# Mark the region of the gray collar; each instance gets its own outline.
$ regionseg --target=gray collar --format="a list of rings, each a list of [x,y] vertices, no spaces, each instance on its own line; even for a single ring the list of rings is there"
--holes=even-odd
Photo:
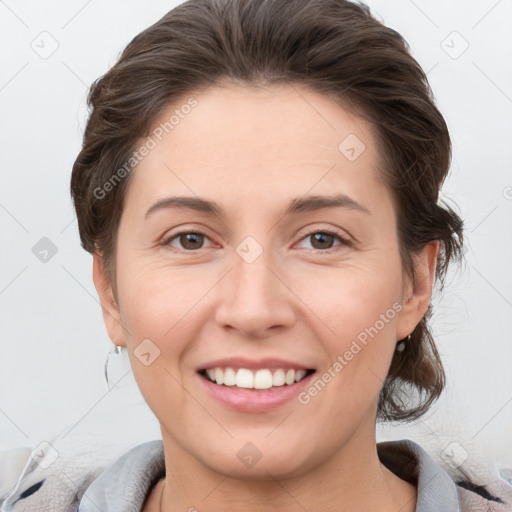
[[[139,445],[131,449],[120,457],[94,480],[83,495],[77,512],[140,512],[146,496],[159,479],[165,475],[165,464],[163,444],[162,440],[154,440]]]
[[[410,440],[381,442],[377,444],[377,449],[380,460],[391,471],[401,478],[417,485],[418,493],[416,512],[456,512],[460,510],[457,490],[455,484],[451,478],[433,459],[422,447]]]

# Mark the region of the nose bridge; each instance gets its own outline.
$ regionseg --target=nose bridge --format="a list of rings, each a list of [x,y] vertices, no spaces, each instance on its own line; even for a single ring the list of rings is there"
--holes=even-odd
[[[267,246],[262,245],[254,236],[247,236],[235,249],[232,269],[227,276],[227,282],[217,312],[217,320],[225,326],[230,325],[245,333],[261,334],[270,327],[288,324],[293,321],[294,317],[293,309],[287,289],[278,277],[279,273],[271,246],[271,235],[265,238]]]
[[[239,299],[245,295],[256,299],[260,299],[261,295],[272,294],[276,284],[271,282],[277,278],[271,271],[272,266],[275,259],[272,254],[272,250],[268,245],[264,248],[254,237],[250,236],[245,239],[237,246],[234,261],[233,277],[236,291]]]

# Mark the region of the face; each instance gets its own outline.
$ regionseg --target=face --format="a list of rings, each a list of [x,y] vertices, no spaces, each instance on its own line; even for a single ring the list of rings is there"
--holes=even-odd
[[[163,136],[153,137],[157,142],[132,173],[118,232],[116,262],[117,304],[112,305],[112,292],[96,256],[94,274],[111,340],[127,347],[134,375],[144,397],[161,424],[165,447],[178,460],[235,476],[292,476],[322,466],[344,450],[359,450],[374,438],[377,400],[398,340],[410,334],[425,312],[429,302],[436,249],[435,244],[417,258],[419,285],[404,279],[399,253],[395,213],[390,192],[378,176],[380,159],[372,126],[341,108],[327,98],[298,85],[257,89],[234,86],[215,88],[193,95],[197,103]],[[166,122],[181,104],[173,104],[155,123],[155,128]],[[175,202],[177,197],[188,198],[196,203]]]

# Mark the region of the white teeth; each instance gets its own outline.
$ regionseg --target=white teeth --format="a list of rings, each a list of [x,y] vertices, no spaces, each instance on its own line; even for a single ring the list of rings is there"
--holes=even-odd
[[[224,385],[231,386],[235,386],[236,384],[236,374],[232,368],[227,368],[224,372]]]
[[[285,385],[290,385],[303,379],[307,373],[306,370],[296,370],[290,369],[286,371],[280,368],[273,371],[269,369],[261,369],[254,372],[252,370],[241,368],[236,371],[232,368],[228,367],[227,368],[215,367],[206,370],[206,374],[210,380],[220,385],[233,386],[249,389],[268,389],[272,387],[280,387]]]
[[[285,374],[284,370],[280,369],[279,369],[274,372],[272,379],[272,385],[278,387],[276,386],[281,386],[285,384]]]
[[[221,368],[215,368],[215,379],[218,384],[223,384],[224,381],[223,372]]]
[[[295,374],[295,382],[299,382],[306,374],[306,371],[304,370],[298,370]]]
[[[285,379],[286,384],[289,385],[293,384],[295,381],[295,371],[291,369],[287,371]]]
[[[250,370],[241,368],[238,371],[236,375],[236,386],[243,388],[254,388],[254,375]],[[216,378],[217,384],[221,384]],[[217,374],[217,368],[216,370],[216,376]],[[218,369],[221,371],[223,370]]]
[[[273,382],[272,373],[267,369],[263,369],[257,371],[254,377],[254,389],[267,389],[272,387]]]

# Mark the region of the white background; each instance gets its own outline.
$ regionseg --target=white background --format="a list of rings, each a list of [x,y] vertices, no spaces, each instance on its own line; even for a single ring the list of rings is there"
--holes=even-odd
[[[80,146],[87,113],[85,101],[88,86],[109,68],[132,37],[157,20],[179,2],[108,1],[89,0],[43,2],[6,0],[0,3],[1,71],[0,75],[1,139],[0,234],[1,238],[0,313],[1,342],[0,365],[0,450],[35,445],[65,432],[88,433],[102,442],[131,445],[160,436],[158,425],[135,386],[127,359],[118,367],[112,364],[113,379],[126,375],[110,393],[102,373],[109,343],[92,280],[92,257],[81,248],[69,191],[70,171]],[[427,418],[408,427],[396,425],[379,428],[379,439],[410,438],[430,447],[437,457],[448,444],[454,441],[471,455],[478,453],[512,464],[512,171],[512,1],[395,1],[373,0],[368,2],[377,18],[399,31],[426,72],[440,109],[448,124],[453,142],[453,164],[442,195],[457,204],[466,223],[467,250],[465,268],[450,274],[443,299],[435,297],[434,334],[448,374],[448,388]],[[31,251],[42,237],[50,238],[58,252],[44,264]],[[45,49],[58,44],[56,51],[44,60],[32,49],[45,36]]]

